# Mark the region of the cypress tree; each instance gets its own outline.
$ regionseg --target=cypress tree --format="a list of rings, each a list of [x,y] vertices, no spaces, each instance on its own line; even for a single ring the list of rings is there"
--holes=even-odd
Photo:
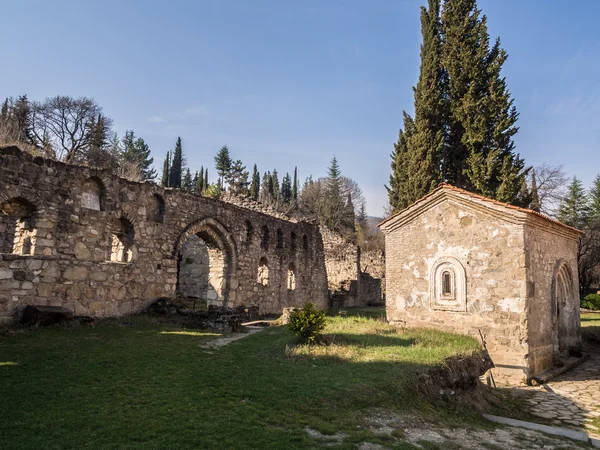
[[[272,181],[270,172],[264,172],[263,176],[260,189],[259,196],[260,201],[264,203],[270,203],[269,185],[271,181],[271,185],[272,185]]]
[[[292,189],[292,201],[296,204],[297,204],[298,198],[298,188],[297,169],[297,165],[294,170],[293,184]]]
[[[595,227],[600,227],[600,174],[595,177],[592,187],[589,192],[588,196],[589,202],[590,217],[595,223]]]
[[[178,137],[172,159],[170,173],[170,179],[169,183],[170,187],[181,188],[182,184],[182,178],[184,165],[184,161],[182,147],[181,139],[182,138]]]
[[[190,169],[188,167],[183,178],[182,179],[181,187],[183,190],[188,192],[192,192],[193,186],[193,182]]]
[[[275,198],[274,179],[272,174],[269,172],[267,188],[268,198],[270,202],[274,202]]]
[[[276,169],[274,169],[272,173],[272,184],[273,186],[271,191],[272,197],[274,202],[277,203],[281,200],[280,197],[280,183],[278,178],[278,174]]]
[[[197,193],[202,191],[198,189],[200,184],[199,172],[197,171],[196,170],[192,179],[192,187],[191,191],[194,193]]]
[[[406,182],[403,189],[407,204],[411,204],[425,195],[435,188],[441,179],[441,161],[445,139],[445,118],[446,114],[443,93],[445,86],[445,72],[441,66],[440,0],[429,0],[427,8],[421,6],[421,29],[422,35],[420,72],[418,81],[414,91],[414,103],[415,109],[414,130],[406,141],[407,153],[406,158],[401,162],[407,165],[406,174]]]
[[[205,174],[203,184],[203,191],[204,191],[208,188],[209,184],[208,169],[207,167],[205,170]]]
[[[292,181],[289,173],[286,173],[282,181],[281,186],[280,197],[281,201],[285,204],[289,204],[292,200]]]
[[[412,203],[409,196],[408,181],[409,174],[407,160],[409,159],[408,150],[408,142],[414,133],[414,122],[410,115],[403,111],[403,116],[404,120],[403,127],[399,132],[398,140],[394,145],[394,151],[391,155],[392,161],[391,165],[392,171],[387,189],[390,208],[392,213],[402,210]]]
[[[254,199],[254,200],[258,200],[260,192],[260,175],[257,169],[257,165],[255,164],[254,163],[253,171],[250,188],[250,197]]]
[[[170,153],[168,150],[163,164],[163,171],[161,181],[161,185],[164,187],[170,187],[170,170],[171,166],[170,161]]]
[[[445,0],[442,16],[442,63],[448,78],[446,94],[448,109],[448,143],[443,160],[443,172],[446,179],[456,185],[502,201],[513,202],[517,197],[527,173],[524,162],[514,151],[513,137],[518,131],[516,124],[518,114],[500,71],[507,58],[507,53],[501,48],[499,38],[491,47],[486,18],[477,7],[476,0]]]
[[[531,187],[531,202],[529,206],[532,210],[539,212],[540,212],[541,206],[539,198],[537,183],[534,169],[532,172]]]

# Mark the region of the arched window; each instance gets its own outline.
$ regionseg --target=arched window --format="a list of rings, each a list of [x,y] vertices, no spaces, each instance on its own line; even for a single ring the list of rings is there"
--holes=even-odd
[[[109,246],[110,261],[124,263],[133,261],[134,254],[133,256],[134,229],[130,221],[122,217],[113,223],[110,231]]]
[[[296,233],[292,231],[290,237],[290,246],[293,252],[294,250],[295,252],[297,245],[297,238]]]
[[[35,227],[36,210],[35,206],[24,198],[14,198],[4,202],[0,206],[0,253],[10,253],[24,255],[30,255],[34,254],[34,244],[36,232]]]
[[[147,220],[159,223],[163,223],[164,219],[165,211],[165,203],[163,197],[157,194],[153,194],[151,198],[147,212]]]
[[[99,211],[103,211],[105,208],[105,191],[104,186],[98,177],[91,177],[84,182],[82,192],[81,206],[87,209]]]
[[[288,269],[287,278],[287,289],[293,291],[296,289],[296,272],[294,264],[290,264]]]
[[[247,243],[251,243],[252,241],[253,231],[253,227],[250,221],[246,219],[245,224],[245,242]]]
[[[465,269],[458,260],[452,257],[447,257],[439,260],[431,267],[430,274],[430,289],[431,305],[432,309],[446,310],[451,311],[466,311],[466,276]]]
[[[277,248],[284,248],[284,235],[282,230],[281,229],[277,229]]]
[[[257,283],[258,283],[263,286],[268,286],[269,284],[269,275],[268,262],[266,258],[262,257],[259,263],[257,278]]]
[[[269,230],[267,226],[263,226],[262,229],[262,236],[261,245],[264,250],[268,250],[270,242],[270,235]]]
[[[308,237],[305,235],[303,235],[303,248],[306,252],[309,248]]]

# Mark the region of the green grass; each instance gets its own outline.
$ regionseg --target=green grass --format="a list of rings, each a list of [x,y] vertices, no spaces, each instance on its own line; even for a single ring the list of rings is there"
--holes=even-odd
[[[143,317],[131,318],[124,322],[108,321],[92,326],[21,331],[0,338],[0,443],[6,449],[42,448],[103,449],[138,448],[158,449],[211,448],[311,449],[321,444],[304,431],[307,426],[325,434],[347,433],[348,437],[341,443],[330,448],[356,448],[356,444],[365,440],[395,448],[413,448],[391,436],[375,436],[363,426],[365,417],[377,410],[419,415],[430,420],[454,423],[477,420],[474,412],[448,404],[433,406],[419,394],[414,383],[415,371],[440,362],[446,357],[478,349],[478,343],[471,338],[421,330],[398,334],[382,321],[363,317],[337,317],[328,318],[327,337],[331,345],[318,347],[296,346],[295,339],[286,327],[273,327],[219,349],[202,349],[201,344],[217,337],[214,332],[181,329]]]
[[[600,312],[596,313],[585,313],[581,314],[581,326],[584,327],[600,327]]]

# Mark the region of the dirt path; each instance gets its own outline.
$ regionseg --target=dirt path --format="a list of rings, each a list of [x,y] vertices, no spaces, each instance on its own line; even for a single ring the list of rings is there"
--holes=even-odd
[[[209,349],[217,349],[227,345],[238,340],[245,338],[251,335],[261,331],[265,329],[265,327],[257,326],[249,326],[245,327],[247,331],[242,333],[237,333],[224,337],[215,339],[208,342],[204,344],[200,345],[200,348]]]

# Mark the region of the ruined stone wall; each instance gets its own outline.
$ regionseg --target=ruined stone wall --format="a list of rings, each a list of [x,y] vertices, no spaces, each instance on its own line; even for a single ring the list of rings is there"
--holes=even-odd
[[[64,306],[81,315],[104,316],[123,314],[139,310],[160,297],[175,298],[178,281],[178,260],[181,248],[193,235],[210,241],[221,249],[224,259],[223,303],[229,306],[259,306],[261,313],[279,313],[283,307],[300,305],[311,299],[324,308],[327,302],[327,282],[322,238],[317,226],[306,222],[289,220],[221,201],[163,188],[151,183],[135,183],[113,176],[110,171],[69,165],[22,153],[16,147],[0,148],[0,209],[0,241],[11,232],[2,226],[22,214],[18,208],[8,207],[11,202],[33,208],[30,254],[0,253],[0,316],[7,318],[27,304]],[[259,260],[266,261],[269,269],[268,285],[257,283]],[[116,238],[123,258],[118,261],[110,255]],[[295,276],[295,289],[287,289],[290,270]],[[264,229],[271,238],[264,241]]]
[[[532,373],[538,374],[552,367],[555,361],[568,357],[570,351],[581,349],[578,279],[577,262],[578,234],[556,225],[537,219],[525,225],[526,258],[527,264],[527,308],[529,312],[528,329],[530,351],[529,352],[529,362]],[[566,269],[570,283],[570,295],[562,296],[557,282],[559,271]]]
[[[493,360],[498,368],[496,373],[500,381],[520,382],[527,371],[527,362],[526,275],[523,226],[497,219],[479,210],[448,199],[424,210],[401,227],[386,231],[386,306],[388,321],[401,326],[434,328],[447,331],[472,335],[479,338],[478,329],[482,332]],[[464,303],[458,306],[453,304],[454,299],[435,302],[431,276],[440,263],[452,268],[456,273],[457,305],[463,294],[458,290],[462,278],[465,284]]]

